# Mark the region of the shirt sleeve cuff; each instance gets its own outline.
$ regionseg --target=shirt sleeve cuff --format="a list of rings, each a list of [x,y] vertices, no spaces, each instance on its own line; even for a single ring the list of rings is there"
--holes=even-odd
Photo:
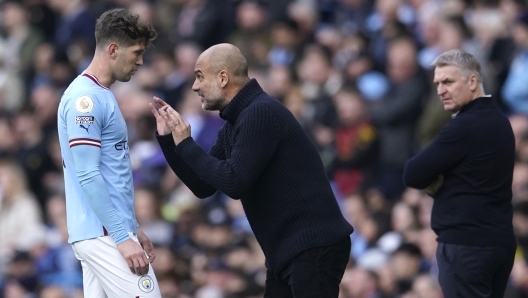
[[[159,135],[157,131],[155,132],[155,136],[159,144],[163,147],[175,147],[174,141],[172,135],[172,134],[163,135]]]

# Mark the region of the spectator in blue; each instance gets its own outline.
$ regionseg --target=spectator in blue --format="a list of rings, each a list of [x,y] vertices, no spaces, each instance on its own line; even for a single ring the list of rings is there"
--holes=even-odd
[[[518,52],[515,56],[511,65],[509,73],[505,83],[502,89],[502,95],[503,99],[507,104],[512,112],[517,113],[528,114],[528,84],[526,84],[526,79],[528,76],[528,11],[519,16],[513,28],[513,36],[515,43],[518,48]]]

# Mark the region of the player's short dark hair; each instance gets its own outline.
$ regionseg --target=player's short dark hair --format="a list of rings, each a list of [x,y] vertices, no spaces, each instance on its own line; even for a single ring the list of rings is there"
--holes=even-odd
[[[115,42],[120,45],[128,47],[136,44],[139,40],[143,39],[146,47],[150,45],[151,41],[156,38],[157,34],[152,25],[140,20],[138,15],[134,14],[127,10],[122,8],[117,8],[104,12],[97,20],[95,30],[96,46],[100,48],[107,46],[110,42]]]

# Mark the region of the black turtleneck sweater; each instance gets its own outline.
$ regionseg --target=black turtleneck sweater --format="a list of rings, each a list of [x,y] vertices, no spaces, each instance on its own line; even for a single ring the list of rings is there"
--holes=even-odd
[[[513,132],[508,120],[495,105],[491,97],[482,97],[474,100],[463,107],[460,111],[439,133],[434,141],[425,149],[406,163],[403,177],[405,185],[423,190],[440,175],[444,176],[444,183],[433,196],[434,200],[431,222],[431,226],[438,236],[439,242],[471,246],[513,247],[515,243],[512,225],[512,179],[514,163],[515,148]]]
[[[293,115],[278,101],[265,94],[255,79],[248,82],[219,114],[226,122],[219,131],[216,143],[207,154],[190,136],[175,147],[171,134],[157,137],[169,165],[177,175],[198,198],[205,198],[212,195],[218,190],[235,199],[240,199],[251,227],[265,255],[269,268],[278,272],[294,257],[305,249],[337,243],[350,235],[354,230],[343,216],[334,195],[315,146]]]

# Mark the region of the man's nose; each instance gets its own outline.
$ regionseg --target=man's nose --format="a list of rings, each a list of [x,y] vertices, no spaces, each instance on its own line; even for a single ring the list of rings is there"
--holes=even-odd
[[[446,92],[446,88],[442,85],[438,85],[437,90],[437,94],[440,95],[444,94]]]

